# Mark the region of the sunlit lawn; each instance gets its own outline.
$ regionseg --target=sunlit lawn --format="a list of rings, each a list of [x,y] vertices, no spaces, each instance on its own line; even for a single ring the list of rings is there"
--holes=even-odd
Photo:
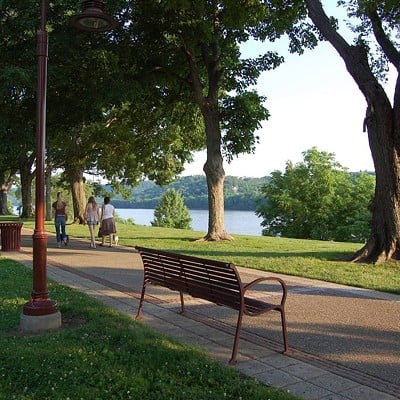
[[[362,244],[293,239],[269,237],[234,235],[235,241],[211,242],[195,241],[204,236],[205,232],[152,227],[117,222],[117,227],[119,238],[119,244],[127,246],[141,245],[142,246],[195,255],[201,257],[218,259],[251,268],[323,280],[343,284],[400,294],[400,263],[388,263],[381,265],[373,265],[347,262],[342,261],[361,248]],[[69,224],[68,233],[72,236],[83,238],[89,238],[87,225]],[[50,222],[46,222],[46,230],[54,233],[54,225]],[[33,227],[33,221],[25,222],[25,226]]]
[[[20,313],[31,288],[32,272],[12,261],[0,258],[0,399],[38,400],[47,399],[172,399],[290,399],[290,394],[273,390],[248,379],[244,379],[234,370],[214,362],[198,349],[175,342],[82,294],[52,282],[48,283],[53,297],[59,304],[66,328],[55,333],[27,336],[18,331]],[[352,263],[341,261],[360,248],[362,244],[328,242],[279,238],[235,235],[235,241],[213,242],[196,241],[206,232],[149,227],[128,224],[118,221],[117,226],[120,244],[127,246],[139,245],[228,261],[247,267],[307,277],[396,293],[400,293],[400,263],[390,263],[378,266]],[[67,229],[70,236],[89,240],[88,226],[70,224]],[[53,223],[46,221],[46,231],[54,233]],[[24,221],[24,227],[34,228],[34,221]]]
[[[83,294],[53,282],[48,285],[52,298],[58,302],[63,319],[63,328],[58,331],[32,335],[23,334],[18,329],[20,315],[31,289],[32,273],[25,267],[15,262],[0,257],[0,399],[9,400],[87,400],[91,399],[104,400],[116,399],[125,400],[133,399],[152,400],[213,400],[217,399],[280,400],[295,399],[286,392],[269,388],[251,379],[244,378],[236,370],[213,361],[201,350],[171,340],[147,327]]]

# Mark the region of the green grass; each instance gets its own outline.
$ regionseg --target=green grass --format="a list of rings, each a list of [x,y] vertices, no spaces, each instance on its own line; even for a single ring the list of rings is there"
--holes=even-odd
[[[15,215],[0,215],[0,222],[14,222],[19,221],[19,217]]]
[[[280,400],[295,399],[290,394],[261,385],[253,379],[244,378],[235,370],[213,361],[199,349],[173,341],[125,315],[104,306],[96,300],[66,287],[50,281],[48,287],[52,299],[58,302],[63,319],[63,330],[33,335],[22,334],[18,329],[20,315],[31,289],[32,271],[13,261],[0,257],[0,400],[68,400],[90,399],[103,400],[118,399],[165,400],[170,399],[213,400],[217,399]]]
[[[31,288],[32,273],[24,267],[9,260],[0,259],[0,399],[32,400],[37,399],[181,399],[292,399],[288,393],[267,388],[250,379],[244,379],[236,371],[214,362],[198,349],[178,343],[111,309],[105,307],[93,299],[53,282],[49,282],[51,297],[59,303],[66,328],[55,333],[27,336],[18,332],[19,319],[22,307]],[[283,273],[396,293],[400,294],[400,264],[368,265],[341,261],[360,248],[362,244],[330,242],[236,235],[233,242],[205,242],[197,241],[205,232],[139,226],[117,222],[120,244],[131,246],[139,245],[233,262],[247,267]],[[88,226],[70,224],[67,229],[70,236],[88,239]],[[50,232],[54,232],[54,226],[50,221],[45,228]],[[25,226],[33,229],[34,221],[24,221]]]
[[[280,238],[254,236],[234,235],[235,241],[211,242],[195,241],[206,233],[196,231],[142,226],[118,222],[117,227],[120,244],[128,246],[138,245],[226,261],[250,268],[316,279],[358,287],[400,294],[400,263],[389,263],[378,265],[355,263],[342,261],[361,248],[362,244]],[[71,236],[82,238],[88,238],[88,227],[71,223],[66,229]],[[46,225],[46,230],[54,233],[54,225],[49,221]],[[34,226],[32,221],[27,221],[24,226],[30,227]]]

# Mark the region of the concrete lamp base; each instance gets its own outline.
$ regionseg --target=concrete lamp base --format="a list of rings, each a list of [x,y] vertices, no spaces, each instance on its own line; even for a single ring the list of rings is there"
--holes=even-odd
[[[51,314],[38,316],[33,316],[21,314],[20,321],[20,329],[24,332],[31,333],[35,333],[43,331],[55,330],[61,327],[61,314],[58,310],[57,312]]]

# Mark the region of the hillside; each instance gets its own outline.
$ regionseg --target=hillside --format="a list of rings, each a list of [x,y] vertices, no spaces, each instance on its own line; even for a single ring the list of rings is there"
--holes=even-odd
[[[155,208],[164,192],[168,189],[174,189],[180,192],[184,198],[186,206],[190,209],[208,209],[208,200],[207,185],[205,176],[200,175],[183,177],[168,185],[161,187],[150,181],[144,181],[138,186],[132,189],[132,194],[128,200],[124,199],[120,196],[116,196],[113,200],[113,203],[116,208]],[[253,211],[256,207],[256,200],[260,195],[260,189],[261,185],[267,182],[268,177],[258,178],[243,178],[227,176],[225,180],[224,190],[225,198],[225,208],[228,210],[246,210]]]

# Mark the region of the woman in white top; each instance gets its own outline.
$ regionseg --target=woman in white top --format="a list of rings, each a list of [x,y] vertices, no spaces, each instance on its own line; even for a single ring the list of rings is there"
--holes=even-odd
[[[91,240],[90,247],[92,248],[96,248],[95,235],[95,226],[99,224],[99,209],[98,205],[93,196],[90,196],[85,210],[85,220],[89,228],[90,236]]]
[[[105,246],[105,240],[106,236],[109,236],[109,247],[112,247],[113,243],[113,238],[116,233],[116,229],[114,216],[115,214],[115,210],[114,206],[110,204],[110,200],[109,196],[104,198],[104,203],[102,207],[101,226],[101,230],[102,242],[100,246]]]

